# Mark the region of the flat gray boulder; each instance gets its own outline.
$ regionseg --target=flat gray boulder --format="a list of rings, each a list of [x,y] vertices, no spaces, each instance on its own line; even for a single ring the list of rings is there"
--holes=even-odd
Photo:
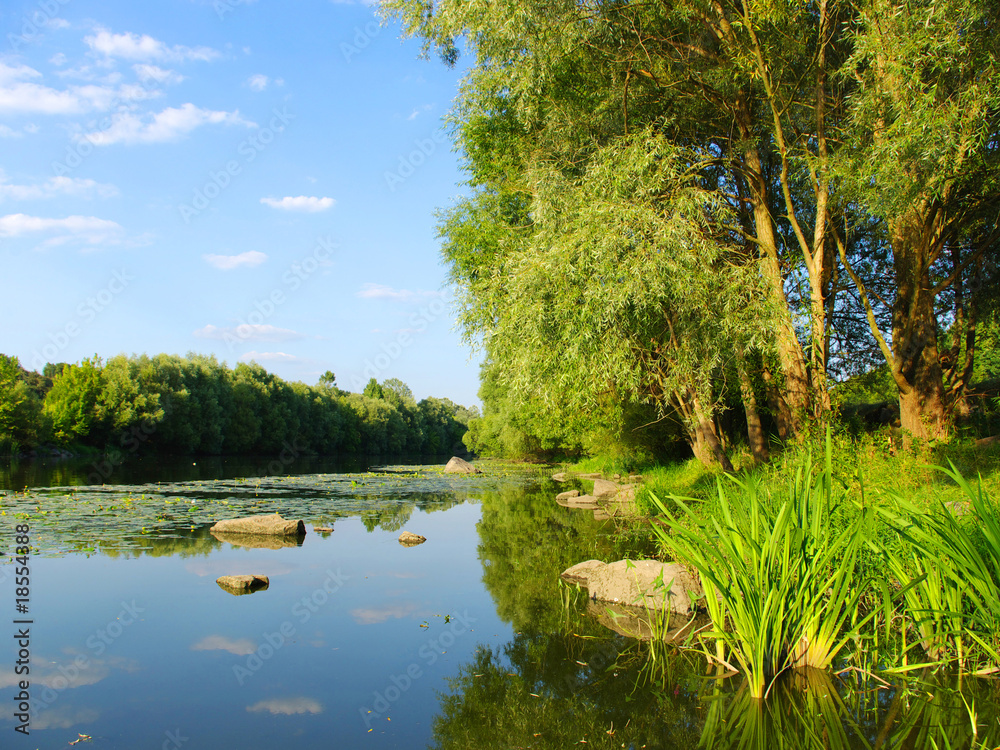
[[[398,539],[398,540],[401,545],[409,547],[418,545],[423,543],[426,541],[426,537],[403,530]]]
[[[266,590],[269,586],[269,578],[264,575],[254,574],[247,575],[222,576],[216,579],[217,584],[224,590],[234,595],[242,595],[256,592],[257,591]]]
[[[601,498],[613,496],[619,492],[620,486],[615,482],[602,479],[595,479],[593,494],[596,497]]]
[[[552,475],[551,479],[558,482],[565,482],[568,478],[566,472],[559,472]]]
[[[482,472],[466,460],[456,457],[452,457],[445,466],[444,473],[469,474],[477,474]]]
[[[704,595],[699,581],[680,564],[648,560],[632,561],[622,560],[613,563],[596,565],[591,561],[567,569],[562,575],[578,582],[584,577],[591,598],[602,601],[657,610],[666,609],[679,614],[688,615],[696,608],[696,601]]]
[[[583,495],[560,499],[557,498],[557,504],[568,508],[593,510],[600,507],[596,498],[591,495]]]
[[[229,534],[246,534],[290,537],[299,536],[304,536],[307,531],[303,520],[285,520],[278,513],[266,515],[259,515],[219,521],[211,527],[210,532],[223,532]]]
[[[581,493],[579,490],[570,490],[557,494],[556,501],[567,500],[567,499],[579,497]]]
[[[606,566],[606,563],[592,559],[572,566],[564,571],[560,576],[564,580],[584,586],[588,586],[591,575],[597,570],[601,569]]]

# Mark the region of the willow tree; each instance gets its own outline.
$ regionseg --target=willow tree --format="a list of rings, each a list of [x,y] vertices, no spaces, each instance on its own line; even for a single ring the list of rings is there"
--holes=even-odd
[[[864,268],[854,265],[841,245],[842,258],[857,287],[873,334],[898,388],[902,428],[917,438],[945,438],[956,410],[961,415],[965,393],[974,372],[977,314],[988,287],[996,284],[1000,205],[1000,27],[1000,4],[992,0],[920,0],[899,4],[873,0],[864,5],[856,31],[854,52],[843,73],[856,81],[845,138],[849,146],[841,154],[848,212],[860,208],[880,220],[882,242],[869,247]],[[875,276],[893,278],[891,298],[880,300],[892,313],[888,331],[883,331],[876,314],[880,301],[868,292]]]
[[[681,414],[693,451],[703,462],[731,468],[715,425],[720,373],[733,356],[735,342],[751,347],[767,309],[757,304],[759,281],[718,230],[726,207],[698,184],[697,155],[645,130],[615,139],[592,152],[577,176],[568,175],[556,164],[540,162],[524,173],[531,209],[514,223],[495,214],[496,194],[483,190],[458,206],[444,222],[445,250],[458,280],[466,289],[462,321],[468,334],[481,339],[492,361],[503,364],[505,386],[526,398],[550,403],[554,409],[603,414],[608,403],[646,402],[656,405],[660,417]]]
[[[382,7],[403,19],[407,33],[421,36],[450,62],[457,56],[457,40],[463,37],[476,55],[476,64],[465,82],[455,114],[458,142],[468,160],[473,186],[534,197],[524,178],[539,163],[553,165],[566,176],[576,177],[598,151],[611,140],[651,131],[692,152],[702,186],[715,191],[735,220],[724,228],[750,270],[764,282],[761,291],[773,312],[768,340],[760,342],[768,361],[773,353],[778,366],[772,396],[780,403],[774,411],[784,435],[793,435],[810,416],[824,416],[830,404],[826,394],[827,334],[831,271],[837,255],[827,229],[829,195],[828,158],[846,84],[830,74],[844,57],[840,4],[809,5],[722,3],[697,0],[668,4],[605,2],[582,3],[474,2],[391,0]],[[483,130],[509,147],[484,144]],[[800,297],[796,288],[801,276],[807,291]]]
[[[997,0],[918,0],[901,5],[882,0],[797,2],[701,0],[655,3],[503,0],[385,0],[383,8],[453,63],[462,40],[476,56],[454,111],[455,134],[468,166],[477,212],[501,216],[484,243],[463,249],[459,265],[474,257],[475,275],[457,273],[474,307],[481,290],[514,274],[509,247],[533,249],[550,185],[579,184],[612,145],[653,134],[685,153],[687,168],[673,175],[683,181],[638,201],[669,214],[671,197],[691,178],[711,198],[705,228],[729,263],[701,265],[702,275],[742,263],[767,309],[767,329],[749,344],[733,334],[723,349],[737,366],[749,415],[754,409],[753,375],[764,382],[781,437],[794,436],[810,419],[825,418],[830,409],[826,385],[832,336],[837,336],[841,362],[870,343],[857,341],[857,320],[834,327],[858,301],[899,387],[903,426],[915,436],[936,437],[948,433],[950,411],[960,405],[975,353],[975,291],[984,284],[983,260],[996,252],[997,59]],[[494,297],[491,314],[500,322],[520,308]],[[637,348],[632,367],[652,373],[656,358]],[[724,274],[714,282],[717,294],[731,291]],[[946,328],[953,338],[943,356],[939,339]],[[629,394],[643,390],[625,377]],[[453,221],[447,231],[465,232]]]

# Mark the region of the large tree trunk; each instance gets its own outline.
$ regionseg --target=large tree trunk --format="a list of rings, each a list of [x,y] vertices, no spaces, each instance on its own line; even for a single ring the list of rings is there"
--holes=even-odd
[[[783,441],[787,441],[793,434],[792,412],[785,400],[783,392],[777,383],[769,367],[765,363],[761,371],[764,381],[769,410],[776,423],[779,438]]]
[[[733,472],[734,468],[723,447],[717,433],[714,419],[703,408],[699,398],[696,394],[692,399],[694,410],[694,427],[698,449],[698,458],[707,466],[718,465],[722,467],[724,471]]]
[[[900,391],[901,427],[909,437],[925,440],[947,437],[950,429],[938,343],[938,330],[932,285],[929,276],[930,261],[938,234],[933,212],[923,205],[909,213],[893,227],[892,236],[897,292],[893,307],[893,334],[892,341],[895,378]]]
[[[745,359],[739,355],[737,363],[739,374],[742,398],[747,422],[748,443],[756,462],[769,462],[769,452],[766,438],[762,426],[755,393],[746,365]]]
[[[695,393],[695,389],[691,388],[685,393],[675,391],[675,400],[686,424],[689,444],[695,457],[706,467],[721,466],[726,472],[732,472],[734,469],[720,442],[714,420],[704,409],[701,401]]]
[[[784,289],[784,278],[781,271],[773,222],[767,200],[767,188],[759,155],[756,149],[749,148],[744,155],[749,174],[748,182],[754,215],[755,233],[761,249],[760,265],[762,277],[766,282],[776,310],[780,311],[775,333],[775,345],[781,370],[784,377],[783,402],[788,411],[781,417],[787,421],[785,427],[786,437],[792,437],[799,432],[808,413],[810,403],[808,369],[803,351],[796,335]]]

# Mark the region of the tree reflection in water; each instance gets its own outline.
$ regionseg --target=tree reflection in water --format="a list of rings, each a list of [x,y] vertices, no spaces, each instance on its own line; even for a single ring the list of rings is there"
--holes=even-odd
[[[450,682],[434,721],[432,747],[440,750],[520,748],[564,748],[583,743],[596,748],[692,748],[746,750],[838,750],[995,748],[1000,742],[1000,697],[995,680],[927,675],[890,685],[850,671],[839,676],[827,671],[801,670],[781,675],[765,701],[752,698],[739,676],[724,677],[695,651],[672,644],[636,641],[611,632],[589,614],[586,595],[559,584],[558,573],[585,558],[612,559],[619,550],[590,514],[553,507],[551,491],[527,493],[517,489],[484,497],[479,550],[486,585],[501,617],[512,624],[516,635],[504,647],[481,648]]]

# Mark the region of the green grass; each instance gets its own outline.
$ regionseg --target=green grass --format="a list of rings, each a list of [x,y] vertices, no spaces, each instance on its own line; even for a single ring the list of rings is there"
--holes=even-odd
[[[886,563],[901,585],[908,616],[920,637],[920,645],[930,658],[938,662],[955,661],[960,668],[995,670],[1000,667],[1000,512],[980,485],[973,487],[953,466],[949,469],[938,469],[962,494],[963,501],[938,502],[929,508],[902,496],[894,497],[893,507],[882,511],[888,522],[905,541],[906,552],[902,555],[886,552]]]
[[[841,435],[788,448],[767,466],[738,470],[736,476],[724,476],[691,462],[647,469],[643,498],[659,517],[651,524],[665,554],[697,569],[706,588],[705,604],[715,625],[707,637],[716,640],[714,658],[745,674],[752,696],[762,697],[782,672],[808,665],[827,669],[836,658],[864,670],[906,671],[925,666],[955,665],[967,671],[997,671],[1000,666],[1000,512],[990,498],[1000,496],[1000,447],[959,443],[905,452],[888,434],[851,439]],[[928,464],[948,459],[950,470]],[[980,471],[981,482],[965,479]],[[813,461],[813,455],[824,455],[820,466]]]
[[[777,676],[787,669],[804,667],[827,668],[864,623],[857,610],[866,583],[858,577],[860,554],[864,539],[864,514],[850,507],[853,501],[835,484],[832,461],[832,441],[828,441],[824,466],[814,473],[811,457],[799,465],[783,498],[772,497],[754,476],[744,481],[731,477],[717,480],[716,512],[706,514],[698,500],[672,495],[667,505],[651,494],[662,515],[653,527],[665,548],[677,559],[697,569],[705,591],[705,603],[714,626],[705,636],[716,641],[715,660],[745,674],[752,698],[763,698]]]

